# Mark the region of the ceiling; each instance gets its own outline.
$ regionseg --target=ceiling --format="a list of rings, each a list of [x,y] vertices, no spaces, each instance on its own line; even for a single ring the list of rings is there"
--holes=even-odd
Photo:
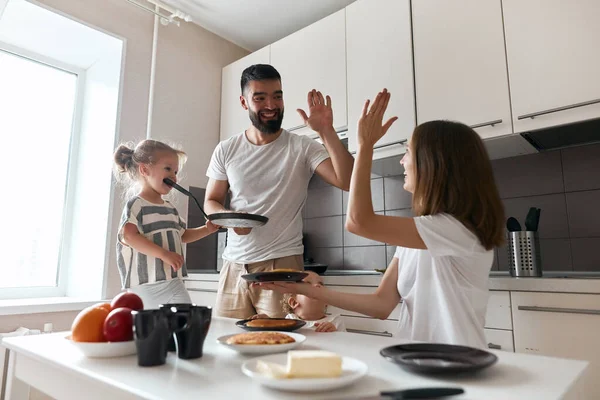
[[[335,12],[344,8],[356,0],[162,0],[163,3],[168,4],[192,16],[193,22],[214,33],[250,51],[255,51],[323,18]]]

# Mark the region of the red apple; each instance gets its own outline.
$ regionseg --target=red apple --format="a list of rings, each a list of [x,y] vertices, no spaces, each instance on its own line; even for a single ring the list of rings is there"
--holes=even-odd
[[[113,310],[117,308],[124,307],[128,308],[132,310],[143,310],[143,301],[139,296],[134,293],[130,292],[122,292],[113,298],[111,305],[111,309]]]
[[[129,308],[121,307],[112,310],[105,319],[103,327],[103,332],[106,340],[110,342],[120,342],[133,340],[133,318],[131,314],[132,310]]]

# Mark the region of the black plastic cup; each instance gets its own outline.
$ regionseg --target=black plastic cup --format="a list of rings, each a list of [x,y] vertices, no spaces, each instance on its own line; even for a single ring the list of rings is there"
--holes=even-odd
[[[175,333],[176,325],[174,325],[175,321],[173,317],[175,310],[179,310],[183,311],[188,310],[196,304],[184,303],[167,303],[165,304],[160,304],[159,309],[163,311],[169,320],[169,325],[172,333],[171,333],[168,344],[168,352],[176,352],[177,350],[175,340]]]
[[[154,310],[146,310],[132,311],[134,338],[136,344],[138,363],[139,366],[153,366],[165,364],[167,355],[167,349],[169,338],[172,336],[168,317],[164,311],[156,309]]]
[[[172,316],[171,324],[175,337],[178,357],[181,359],[193,359],[202,357],[203,353],[203,345],[207,334],[209,330],[212,316],[212,308],[210,307],[191,305],[170,305]]]

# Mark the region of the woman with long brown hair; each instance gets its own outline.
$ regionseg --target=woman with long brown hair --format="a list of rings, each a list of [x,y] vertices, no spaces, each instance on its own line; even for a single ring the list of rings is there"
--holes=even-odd
[[[334,306],[383,319],[387,318],[402,298],[397,336],[413,340],[485,347],[484,326],[488,295],[488,277],[493,261],[493,248],[502,244],[504,239],[504,212],[495,183],[490,162],[482,140],[472,129],[461,123],[446,121],[430,121],[416,127],[401,162],[405,170],[404,189],[413,194],[412,207],[415,218],[375,215],[371,199],[370,178],[374,145],[387,131],[396,119],[392,118],[382,125],[382,120],[391,95],[385,90],[379,93],[371,106],[366,102],[358,126],[358,149],[351,182],[346,224],[346,230],[363,237],[397,246],[397,250],[375,293],[362,295],[335,292],[324,287],[276,282],[259,284],[264,288],[284,292],[300,293],[323,301]]]

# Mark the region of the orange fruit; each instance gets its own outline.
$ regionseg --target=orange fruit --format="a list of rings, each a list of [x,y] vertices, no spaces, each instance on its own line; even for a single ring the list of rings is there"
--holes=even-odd
[[[106,302],[102,303],[98,303],[93,306],[94,307],[98,307],[106,309],[109,313],[112,310],[111,305],[110,303]]]
[[[104,322],[109,313],[109,311],[103,306],[91,306],[83,310],[77,315],[72,324],[71,331],[71,337],[74,342],[101,342],[105,341],[103,333],[103,328]]]

